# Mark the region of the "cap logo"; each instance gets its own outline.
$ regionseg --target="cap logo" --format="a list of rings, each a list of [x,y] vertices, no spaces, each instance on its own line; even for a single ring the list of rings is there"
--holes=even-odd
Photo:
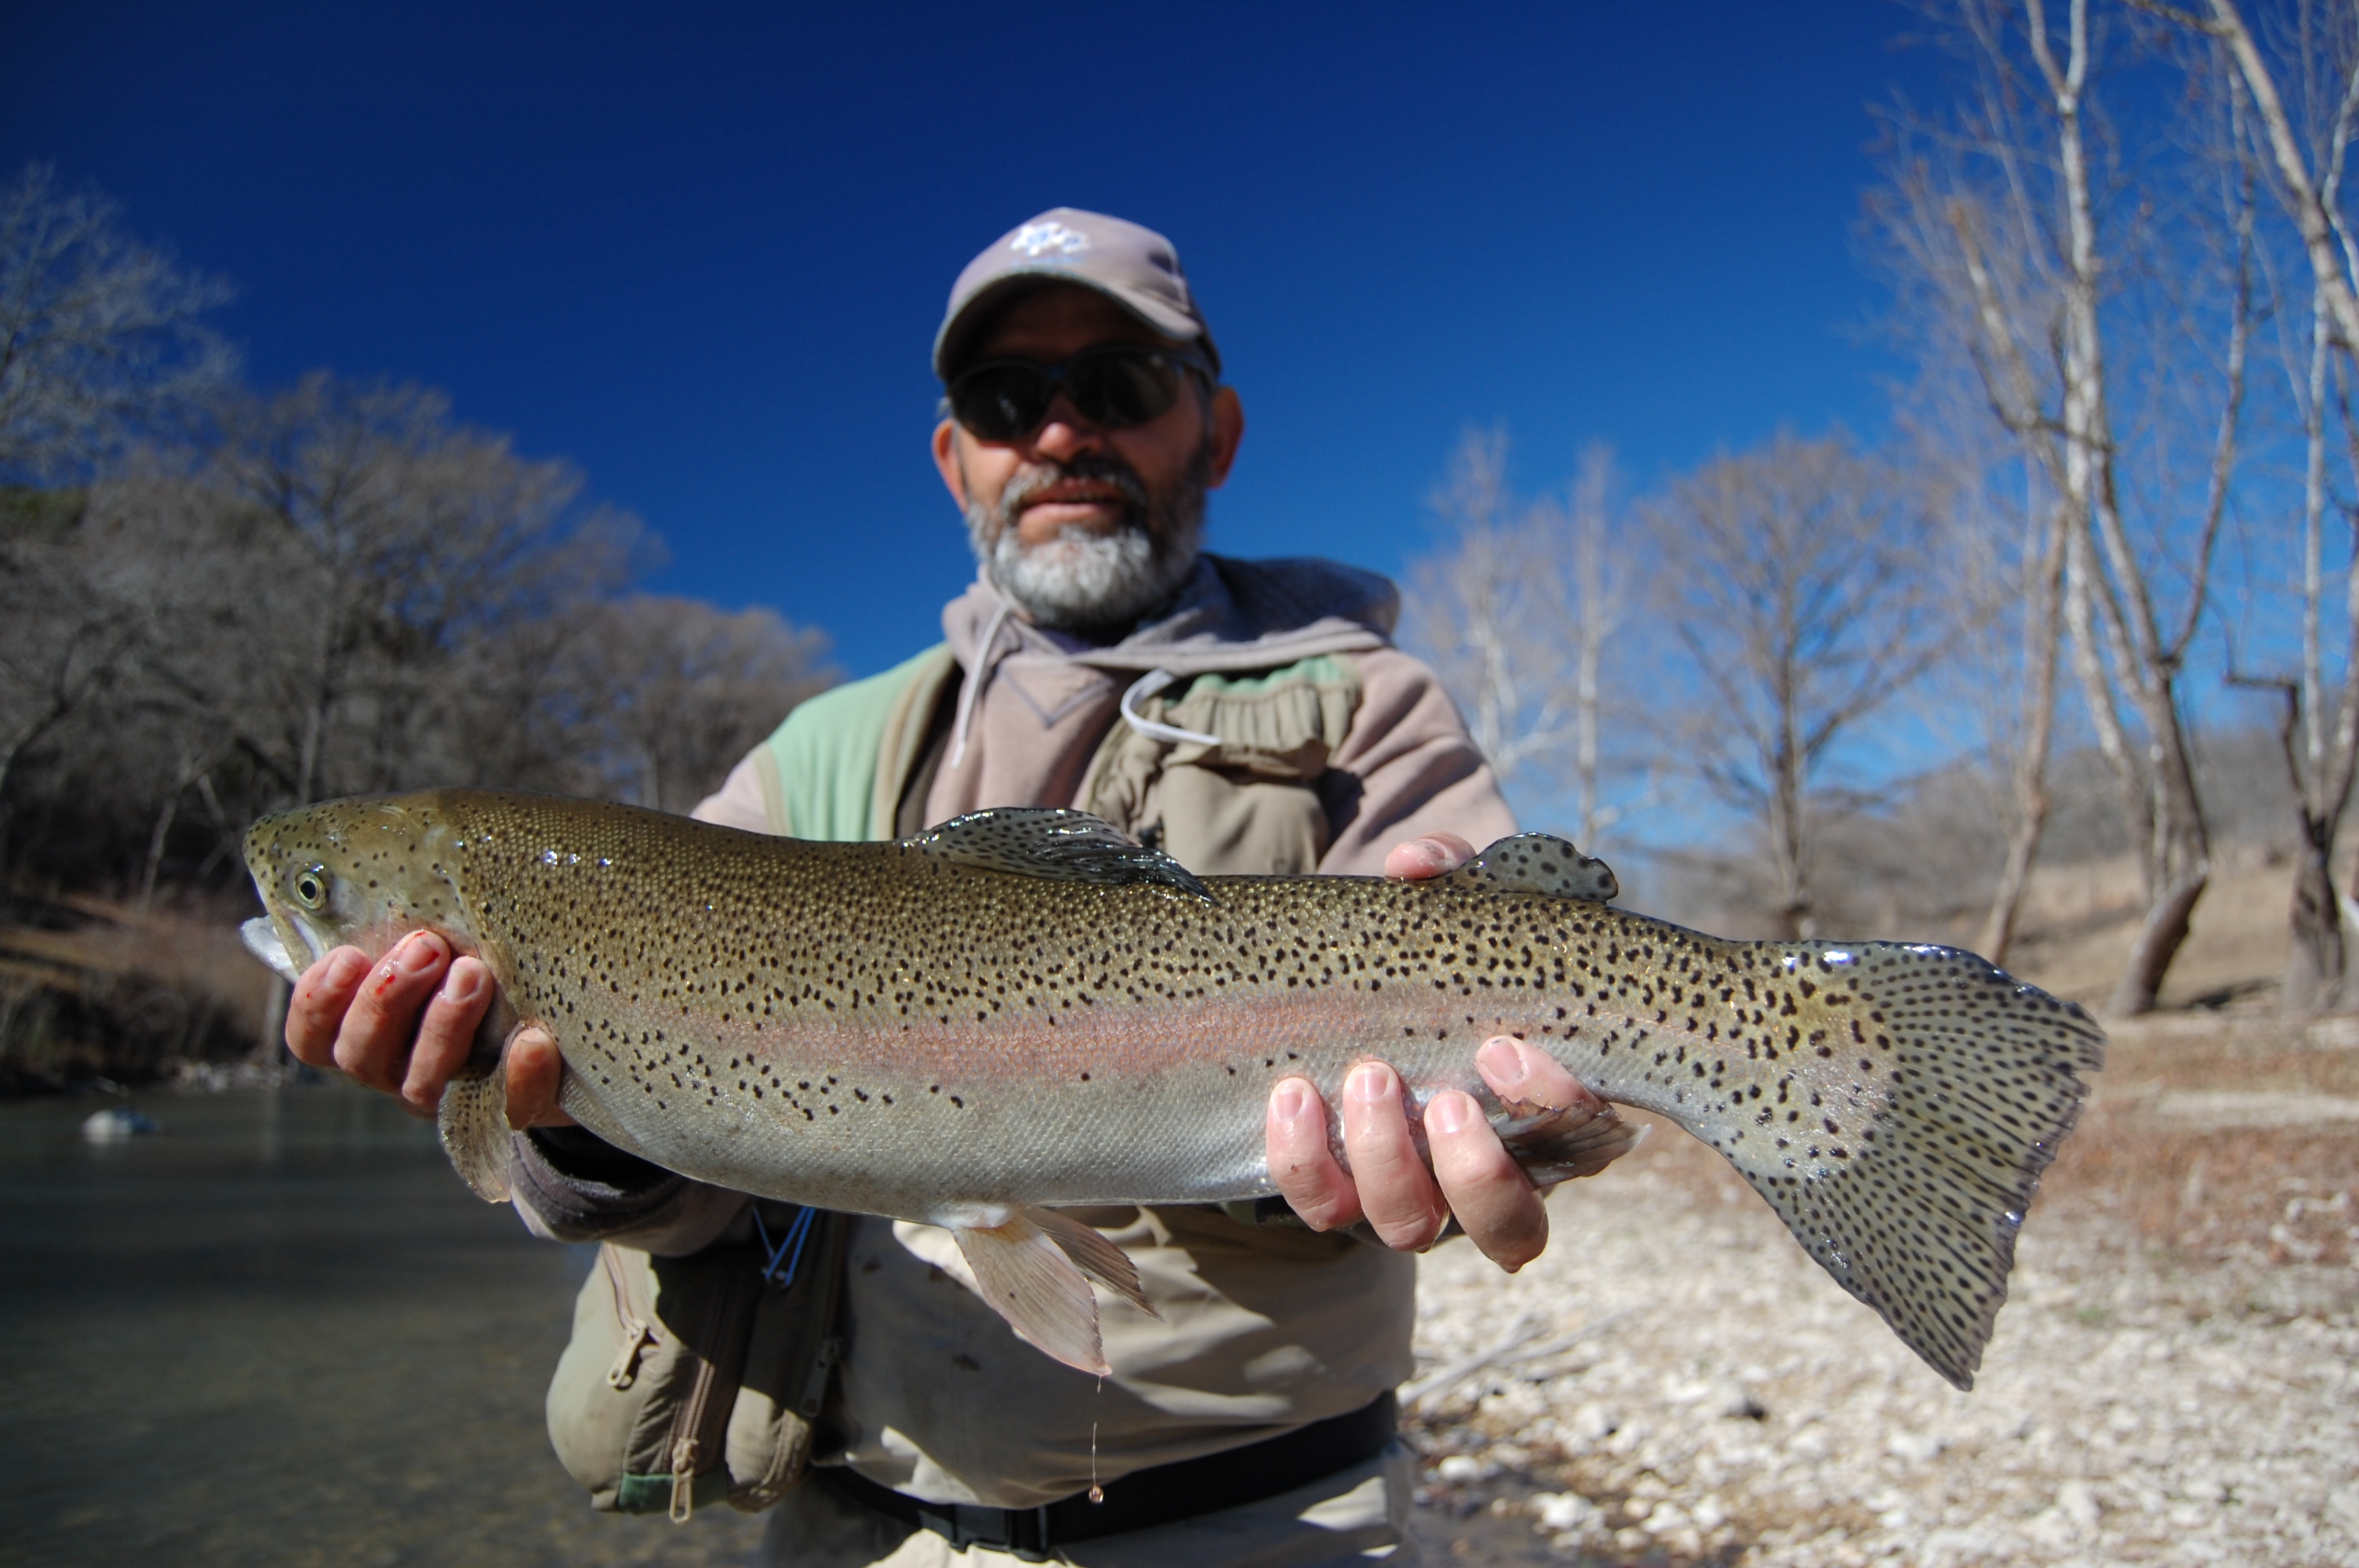
[[[1089,235],[1057,222],[1022,225],[1009,243],[1009,249],[1022,252],[1028,256],[1037,258],[1046,252],[1072,255],[1090,249]]]

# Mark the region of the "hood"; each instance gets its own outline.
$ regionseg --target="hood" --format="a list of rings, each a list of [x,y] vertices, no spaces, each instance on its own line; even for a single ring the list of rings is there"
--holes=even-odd
[[[1248,560],[1204,554],[1170,611],[1109,646],[1073,646],[1073,640],[1047,633],[1012,614],[999,591],[983,577],[944,608],[941,625],[961,666],[974,672],[979,654],[995,661],[1017,649],[1111,672],[1169,671],[1173,676],[1268,668],[1311,656],[1387,647],[1401,608],[1398,589],[1380,574],[1314,557]]]

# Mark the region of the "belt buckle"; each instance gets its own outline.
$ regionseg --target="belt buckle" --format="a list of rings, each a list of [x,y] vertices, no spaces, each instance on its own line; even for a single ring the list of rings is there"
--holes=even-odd
[[[1026,1509],[1010,1509],[980,1505],[919,1505],[920,1520],[935,1533],[943,1536],[957,1552],[977,1545],[1006,1553],[1024,1563],[1049,1563],[1049,1510],[1046,1505]]]

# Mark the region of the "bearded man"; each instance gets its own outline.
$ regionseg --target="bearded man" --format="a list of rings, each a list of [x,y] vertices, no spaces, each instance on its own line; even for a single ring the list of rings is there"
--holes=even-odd
[[[1245,429],[1242,406],[1169,242],[1121,219],[1058,208],[1002,236],[958,277],[933,352],[947,395],[931,450],[978,557],[977,580],[943,610],[944,642],[890,670],[807,701],[697,809],[703,820],[811,839],[893,838],[986,806],[1077,806],[1202,873],[1440,874],[1514,827],[1494,779],[1430,670],[1390,644],[1398,595],[1382,577],[1320,560],[1245,561],[1201,552],[1206,495],[1227,478]],[[1126,1252],[1160,1318],[1111,1307],[1101,1321],[1110,1377],[1094,1380],[1026,1346],[968,1287],[948,1233],[915,1223],[854,1217],[842,1241],[841,1357],[828,1383],[810,1483],[786,1493],[765,1534],[766,1561],[840,1567],[1049,1560],[1133,1567],[1413,1561],[1406,1527],[1415,1466],[1394,1435],[1393,1389],[1411,1373],[1413,1260],[1453,1222],[1510,1271],[1546,1244],[1547,1211],[1468,1095],[1442,1092],[1412,1115],[1391,1069],[1368,1062],[1348,1076],[1340,1114],[1349,1173],[1331,1151],[1327,1107],[1302,1078],[1279,1083],[1268,1105],[1269,1166],[1285,1199],[1209,1207],[1073,1211]],[[753,1200],[663,1172],[563,1123],[553,1043],[528,1030],[508,1044],[518,1205],[536,1231],[679,1260],[770,1233]],[[372,969],[356,949],[328,955],[299,985],[288,1026],[296,1055],[432,1107],[490,1000],[484,966],[419,933]],[[1478,1069],[1502,1098],[1578,1108],[1597,1103],[1546,1055],[1503,1038],[1478,1052]],[[554,1390],[552,1433],[568,1441]]]

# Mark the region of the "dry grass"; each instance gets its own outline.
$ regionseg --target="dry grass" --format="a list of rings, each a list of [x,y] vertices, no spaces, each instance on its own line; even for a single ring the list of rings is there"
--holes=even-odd
[[[2167,1009],[2270,1000],[2286,959],[2291,871],[2260,846],[2231,846],[2217,854],[2212,881],[2196,908],[2190,936],[2168,978],[2162,998]],[[2055,994],[2093,1005],[2103,1003],[2127,960],[2142,906],[2136,866],[2127,857],[2036,870],[2025,906],[2023,933],[2007,968]],[[1949,933],[1947,941],[1971,940],[1972,931]]]
[[[156,1077],[181,1061],[243,1056],[251,1052],[273,977],[244,949],[233,919],[212,910],[188,911],[72,895],[52,899],[19,894],[0,904],[0,1093],[59,1087],[101,1076],[131,1082]]]

